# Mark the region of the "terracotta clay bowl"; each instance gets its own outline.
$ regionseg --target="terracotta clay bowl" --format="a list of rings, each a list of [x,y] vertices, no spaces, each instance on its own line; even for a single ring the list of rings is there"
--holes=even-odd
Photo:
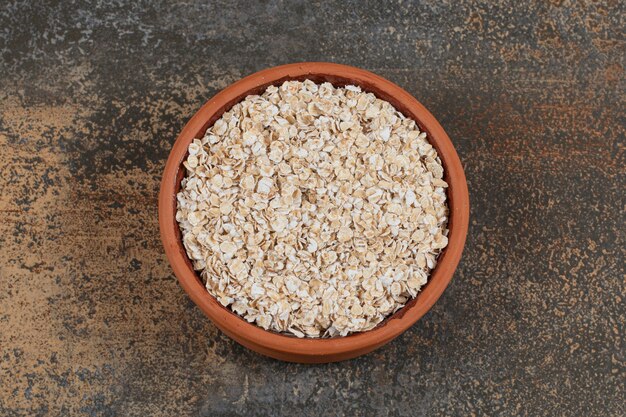
[[[344,360],[365,354],[389,342],[410,327],[430,309],[448,285],[461,256],[468,228],[469,214],[469,199],[466,181],[460,160],[447,134],[427,109],[408,93],[388,80],[367,71],[348,66],[329,63],[299,63],[276,67],[258,72],[231,85],[213,97],[192,117],[178,137],[168,158],[162,180],[159,198],[159,220],[161,235],[166,254],[180,283],[189,296],[219,329],[241,344],[259,353],[282,360],[307,363],[320,363]],[[223,307],[205,288],[187,256],[182,243],[180,230],[175,219],[176,205],[176,195],[185,172],[182,162],[186,159],[188,146],[194,138],[201,138],[207,129],[226,111],[250,94],[261,94],[269,85],[278,85],[287,80],[300,80],[309,79],[318,83],[329,82],[336,86],[353,84],[389,102],[406,116],[414,119],[422,130],[427,132],[429,141],[436,149],[444,166],[445,178],[449,185],[447,192],[449,208],[449,244],[439,256],[438,263],[428,281],[416,298],[372,330],[343,337],[324,339],[298,338],[265,330],[244,320],[227,308]]]

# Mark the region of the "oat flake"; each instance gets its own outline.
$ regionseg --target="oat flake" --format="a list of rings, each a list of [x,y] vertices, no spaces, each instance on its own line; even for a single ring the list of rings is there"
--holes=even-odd
[[[249,321],[269,330],[288,333],[300,337],[331,337],[371,329],[414,297],[426,282],[440,252],[447,244],[447,207],[443,167],[435,150],[413,120],[406,118],[390,104],[355,86],[336,88],[328,83],[319,85],[308,80],[269,87],[262,95],[249,96],[226,113],[199,139],[190,144],[186,162],[187,176],[182,180],[176,216],[188,256],[205,281],[207,289],[218,301]]]

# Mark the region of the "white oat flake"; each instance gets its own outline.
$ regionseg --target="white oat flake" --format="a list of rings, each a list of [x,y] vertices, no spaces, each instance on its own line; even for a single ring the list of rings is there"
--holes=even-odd
[[[298,337],[333,337],[371,329],[418,294],[436,264],[437,256],[448,244],[445,171],[436,152],[414,121],[401,114],[390,104],[355,86],[336,88],[328,83],[318,85],[306,79],[302,82],[290,81],[269,88],[261,95],[248,96],[218,119],[202,138],[191,142],[185,166],[188,174],[181,183],[176,216],[188,256],[205,281],[207,289],[223,305],[231,308],[235,313],[267,330],[288,333]]]

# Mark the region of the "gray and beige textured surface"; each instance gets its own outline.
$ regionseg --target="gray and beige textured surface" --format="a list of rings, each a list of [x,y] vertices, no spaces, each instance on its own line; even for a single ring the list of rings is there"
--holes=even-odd
[[[97,0],[93,2],[3,2],[0,14],[0,416],[94,415],[314,416],[495,415],[626,415],[624,326],[626,202],[625,120],[626,10],[622,2],[515,1],[341,2],[127,2]],[[249,73],[278,64],[308,60],[336,61],[372,70],[406,88],[434,113],[451,137],[465,166],[473,208],[465,255],[450,287],[431,312],[397,340],[368,356],[342,363],[310,366],[283,363],[254,354],[223,336],[190,302],[174,278],[159,243],[156,204],[159,180],[170,147],[184,124],[200,105],[223,87]]]

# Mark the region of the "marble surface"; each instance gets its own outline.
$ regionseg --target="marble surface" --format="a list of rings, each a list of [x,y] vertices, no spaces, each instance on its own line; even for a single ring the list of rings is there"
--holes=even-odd
[[[5,1],[0,7],[0,387],[0,416],[173,416],[371,416],[494,415],[625,416],[625,229],[625,8],[623,2],[517,1],[332,2],[278,1]],[[188,118],[216,92],[247,74],[278,64],[314,60],[346,63],[376,72],[404,87],[434,113],[453,140],[466,170],[472,207],[466,251],[452,284],[430,313],[397,340],[365,357],[337,364],[308,366],[278,362],[252,353],[221,334],[188,299],[172,274],[159,240],[156,203],[160,178],[169,149]]]

